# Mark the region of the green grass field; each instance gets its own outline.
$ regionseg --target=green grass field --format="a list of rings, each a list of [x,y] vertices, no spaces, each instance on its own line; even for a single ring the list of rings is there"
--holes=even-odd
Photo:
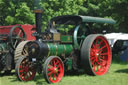
[[[82,73],[71,75],[65,75],[60,83],[55,84],[58,85],[128,85],[128,63],[123,63],[119,62],[118,64],[118,62],[114,63],[114,61],[111,65],[110,69],[109,69],[108,73],[102,76],[90,76],[86,74]],[[39,75],[37,74],[34,80],[26,82],[22,82],[18,81],[13,71],[12,75],[6,76],[1,76],[0,79],[0,85],[47,85],[47,82],[43,79],[42,75]],[[51,83],[50,85],[52,85]]]

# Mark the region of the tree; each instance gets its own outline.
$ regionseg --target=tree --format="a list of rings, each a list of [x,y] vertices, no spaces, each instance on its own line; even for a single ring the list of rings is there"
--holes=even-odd
[[[18,0],[1,0],[0,3],[0,25],[6,25],[21,24],[34,24],[34,15],[32,10],[30,8],[32,7],[28,7],[28,4],[27,3],[22,1],[22,2]],[[30,3],[29,5],[31,6]]]
[[[46,25],[48,24],[48,22],[52,17],[64,15],[78,15],[79,10],[82,8],[83,2],[86,0],[51,0],[47,1],[41,0],[42,4],[41,2],[41,7],[42,7],[44,11],[43,14],[43,22],[44,20],[43,24],[43,28],[47,26]]]
[[[40,5],[43,10],[44,10],[42,18],[43,18],[43,29],[45,28],[48,23],[48,22],[52,17],[64,15],[76,15],[93,16],[99,17],[112,18],[114,19],[118,22],[114,25],[113,29],[114,27],[113,31],[117,31],[128,32],[128,25],[127,27],[128,21],[127,22],[128,18],[128,0],[40,0]],[[0,0],[0,25],[4,25],[21,24],[34,24],[35,22],[35,16],[33,12],[34,8],[34,0]],[[100,28],[102,28],[101,26]]]
[[[127,28],[128,29],[127,23],[128,25],[127,19],[128,21],[128,13],[127,15],[128,11],[128,6],[127,8],[128,4],[128,0],[89,0],[84,2],[86,4],[82,5],[88,10],[85,11],[81,10],[80,9],[79,14],[93,16],[112,18],[117,21],[116,22],[116,23],[113,28],[113,31],[120,32],[128,32]]]

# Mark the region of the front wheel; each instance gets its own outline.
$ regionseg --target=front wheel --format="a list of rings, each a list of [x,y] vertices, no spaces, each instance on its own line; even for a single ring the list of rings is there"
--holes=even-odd
[[[81,59],[82,65],[86,72],[91,75],[102,75],[106,73],[107,73],[108,70],[110,66],[111,62],[111,52],[109,44],[107,40],[103,35],[99,34],[92,34],[88,36],[87,36],[84,41],[81,49]]]
[[[50,56],[47,60],[46,58],[46,62],[45,60],[43,71],[45,80],[49,83],[55,83],[60,82],[60,81],[62,78],[64,74],[64,66],[62,61],[59,57],[55,56]]]
[[[22,81],[29,81],[33,79],[34,79],[34,78],[36,74],[36,68],[34,64],[33,66],[32,60],[31,62],[28,58],[24,57],[21,57],[21,59],[20,57],[16,63],[16,68],[15,66],[16,74],[17,78]]]

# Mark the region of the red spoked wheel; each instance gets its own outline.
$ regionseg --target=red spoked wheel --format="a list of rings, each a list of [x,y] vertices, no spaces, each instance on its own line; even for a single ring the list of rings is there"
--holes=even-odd
[[[15,67],[16,71],[16,74],[18,79],[22,81],[29,81],[33,79],[34,79],[34,78],[36,74],[36,69],[32,62],[30,61],[29,60],[29,59],[25,57],[20,57],[22,58],[19,58],[16,64],[16,69]]]
[[[84,41],[81,49],[81,58],[82,64],[86,72],[91,75],[102,75],[106,73],[107,73],[108,70],[110,66],[111,62],[111,50],[109,44],[107,40],[103,35],[97,34],[93,34],[88,36],[87,37]]]
[[[55,56],[51,56],[47,59],[46,60],[44,64],[44,70],[43,71],[45,80],[49,83],[56,83],[60,82],[60,81],[62,78],[64,74],[64,66],[62,61],[59,57]]]

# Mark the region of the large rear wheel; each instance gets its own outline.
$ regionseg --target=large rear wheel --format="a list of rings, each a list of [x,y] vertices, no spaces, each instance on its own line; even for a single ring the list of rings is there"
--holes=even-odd
[[[93,34],[86,37],[84,41],[81,49],[81,59],[82,65],[86,72],[91,75],[101,75],[105,74],[108,70],[110,66],[111,62],[111,52],[109,44],[107,40],[103,35],[97,34]]]
[[[50,56],[47,60],[46,58],[46,62],[45,60],[43,71],[45,80],[49,83],[55,83],[60,82],[60,81],[62,78],[64,74],[64,67],[63,63],[59,57],[55,56]]]

